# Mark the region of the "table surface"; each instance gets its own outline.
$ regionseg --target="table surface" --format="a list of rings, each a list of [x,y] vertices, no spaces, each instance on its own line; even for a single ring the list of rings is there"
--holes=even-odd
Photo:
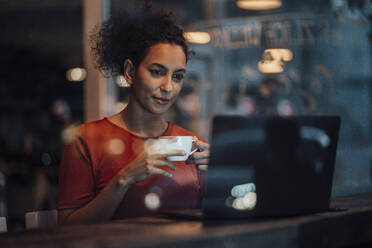
[[[6,233],[0,234],[0,247],[77,247],[81,248],[88,247],[201,247],[329,247],[339,247],[352,246],[359,244],[372,243],[372,193],[356,195],[336,198],[332,200],[331,207],[348,208],[344,211],[328,212],[293,217],[249,219],[250,220],[218,221],[178,220],[160,216],[111,221],[97,224],[66,226],[52,229],[36,230],[30,230],[18,233]]]

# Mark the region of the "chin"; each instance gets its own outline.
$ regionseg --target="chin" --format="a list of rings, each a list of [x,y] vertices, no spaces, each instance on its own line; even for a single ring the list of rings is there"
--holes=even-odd
[[[161,108],[161,107],[152,106],[148,108],[146,108],[148,112],[149,112],[156,115],[161,115],[167,112],[171,106],[170,104],[169,106],[165,106]]]
[[[160,110],[160,109],[152,111],[154,112],[152,113],[161,114],[159,115],[164,114],[167,112],[168,112],[168,111],[170,107],[166,107],[166,108]]]

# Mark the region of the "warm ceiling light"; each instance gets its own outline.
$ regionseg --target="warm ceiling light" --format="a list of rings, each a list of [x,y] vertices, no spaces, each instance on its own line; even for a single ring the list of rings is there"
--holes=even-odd
[[[86,70],[83,68],[71,68],[66,72],[66,76],[67,80],[74,82],[76,82],[83,81],[86,77]]]
[[[259,61],[258,63],[258,67],[259,71],[265,74],[277,73],[281,73],[283,70],[283,63],[279,62],[281,61],[274,60],[272,61]]]
[[[278,48],[274,48],[272,49],[265,49],[264,54],[271,54],[269,55],[273,57],[273,59],[282,60],[286,62],[291,61],[293,57],[293,55],[292,51],[288,49]]]
[[[284,62],[287,62],[292,60],[293,59],[293,55],[292,51],[288,49],[278,48],[274,48],[272,49],[265,49],[262,58],[262,60],[258,62],[258,67],[259,71],[266,74],[271,73],[281,73],[284,69]]]
[[[211,38],[209,34],[210,33],[204,32],[185,32],[184,35],[188,42],[198,44],[206,44],[210,42]]]
[[[271,9],[278,8],[282,6],[282,4],[281,0],[238,0],[237,3],[236,3],[239,8],[250,10],[266,10]]]

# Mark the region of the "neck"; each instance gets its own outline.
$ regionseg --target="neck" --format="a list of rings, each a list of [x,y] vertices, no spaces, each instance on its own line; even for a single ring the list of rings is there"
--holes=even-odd
[[[157,137],[164,133],[168,126],[167,121],[163,119],[160,115],[150,113],[142,108],[142,107],[138,105],[136,101],[130,101],[127,106],[120,114],[122,120],[125,128],[139,136],[144,137]]]

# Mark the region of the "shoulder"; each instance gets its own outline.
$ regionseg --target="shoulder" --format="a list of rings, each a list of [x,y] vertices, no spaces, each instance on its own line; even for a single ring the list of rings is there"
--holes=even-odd
[[[106,117],[102,119],[88,122],[82,124],[76,127],[80,129],[84,129],[88,130],[91,129],[102,128],[108,126],[109,122]]]
[[[72,139],[81,138],[85,140],[88,140],[92,138],[96,138],[100,136],[105,135],[110,132],[108,131],[112,128],[109,122],[106,118],[98,120],[89,122],[88,122],[78,125],[71,126],[66,129],[65,132],[66,139],[70,140]]]

